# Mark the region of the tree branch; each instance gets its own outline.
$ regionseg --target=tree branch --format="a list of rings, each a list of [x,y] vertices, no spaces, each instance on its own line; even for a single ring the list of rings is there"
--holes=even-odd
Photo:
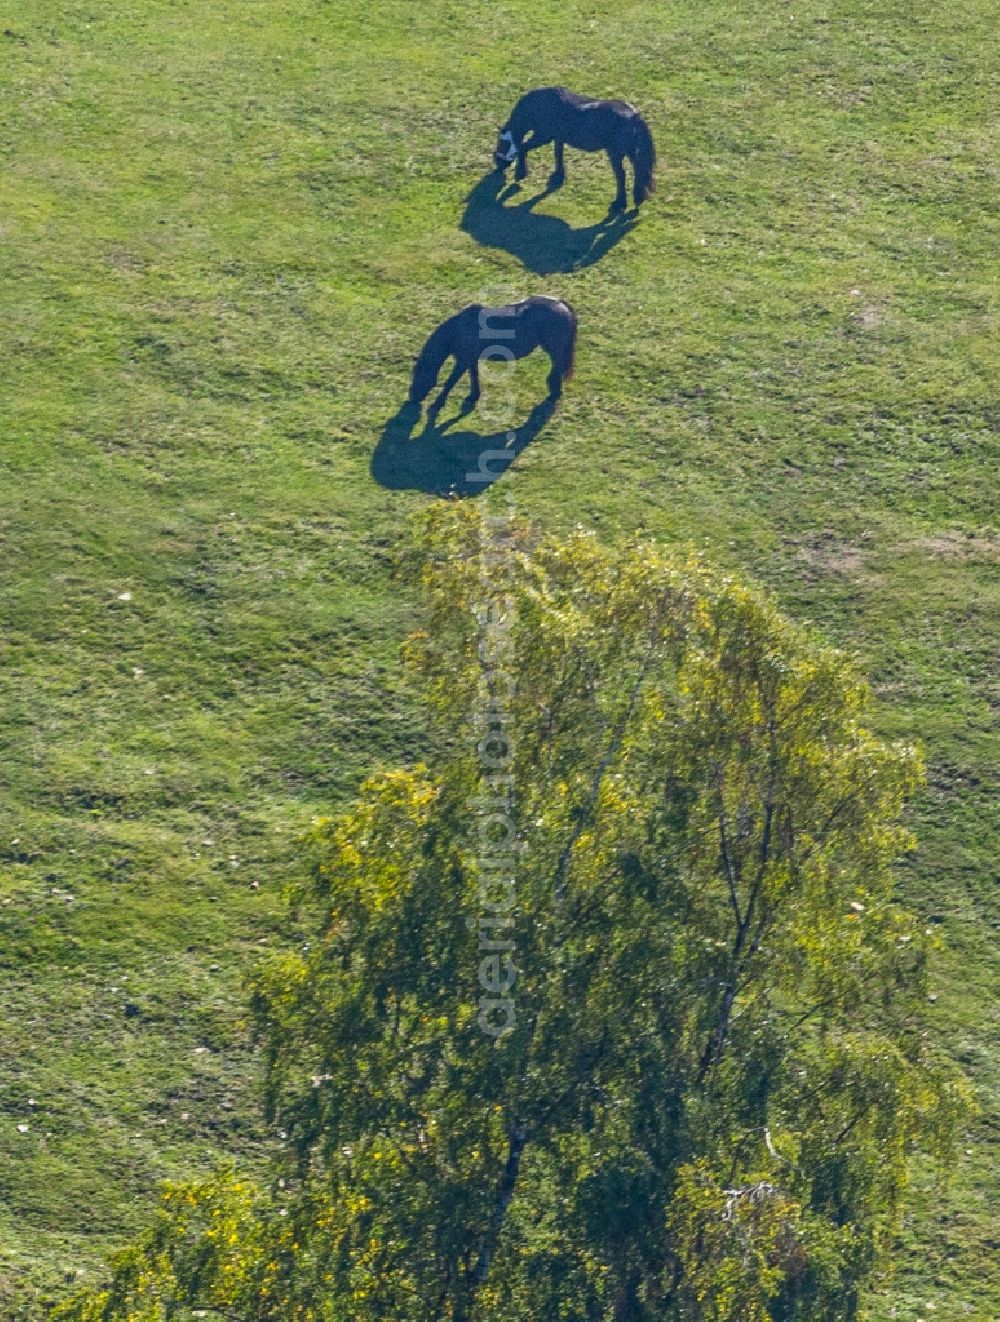
[[[503,1224],[515,1191],[528,1132],[526,1122],[515,1120],[510,1129],[507,1160],[504,1172],[499,1183],[484,1242],[471,1275],[472,1282],[478,1287],[486,1280]]]

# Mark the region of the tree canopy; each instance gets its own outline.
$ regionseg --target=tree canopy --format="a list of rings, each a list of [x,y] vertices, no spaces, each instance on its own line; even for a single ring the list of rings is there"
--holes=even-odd
[[[893,865],[911,848],[903,807],[922,777],[919,751],[872,732],[872,694],[850,659],[788,621],[760,590],[640,539],[610,550],[585,531],[547,537],[515,519],[443,502],[429,513],[405,566],[423,594],[424,622],[405,654],[427,709],[427,752],[421,764],[373,773],[349,811],[314,828],[310,879],[295,900],[310,940],[255,973],[251,1006],[265,1066],[266,1105],[283,1143],[272,1187],[261,1189],[232,1173],[167,1190],[153,1230],[116,1260],[110,1281],[60,1309],[64,1322],[197,1316],[330,1322],[655,1319],[664,1322],[817,1322],[856,1318],[865,1281],[886,1258],[914,1147],[946,1153],[963,1098],[933,1059],[922,1017],[930,936],[897,902]]]

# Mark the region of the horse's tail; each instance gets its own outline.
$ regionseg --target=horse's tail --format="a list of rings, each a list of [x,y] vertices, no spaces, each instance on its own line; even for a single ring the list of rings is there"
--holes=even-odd
[[[655,190],[655,177],[656,155],[655,148],[649,127],[642,115],[636,112],[632,122],[632,145],[628,155],[632,161],[635,172],[635,198],[637,205],[647,199]]]
[[[560,300],[561,305],[569,315],[569,334],[564,340],[560,350],[559,361],[557,365],[562,378],[567,381],[573,376],[578,323],[575,312],[569,304]]]

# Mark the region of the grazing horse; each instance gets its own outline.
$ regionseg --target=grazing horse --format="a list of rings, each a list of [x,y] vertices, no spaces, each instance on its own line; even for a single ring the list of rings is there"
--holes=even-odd
[[[554,141],[555,168],[549,182],[555,188],[565,180],[564,147],[568,145],[587,151],[606,150],[615,174],[618,190],[610,211],[623,212],[626,208],[626,180],[623,162],[628,157],[634,168],[634,200],[637,208],[654,190],[655,149],[648,125],[636,108],[625,101],[587,99],[561,86],[533,89],[520,98],[500,132],[494,158],[500,172],[516,161],[515,180],[526,178],[526,153]]]
[[[436,415],[461,375],[468,372],[470,379],[469,409],[480,397],[479,365],[484,361],[513,361],[527,356],[537,348],[542,348],[551,359],[552,367],[547,380],[550,398],[559,399],[563,381],[572,377],[578,321],[571,307],[561,300],[544,296],[534,296],[506,306],[469,305],[442,323],[429,337],[415,363],[409,395],[410,404],[420,405],[436,384],[440,369],[446,358],[454,356],[455,364],[440,393],[428,410],[429,416]]]

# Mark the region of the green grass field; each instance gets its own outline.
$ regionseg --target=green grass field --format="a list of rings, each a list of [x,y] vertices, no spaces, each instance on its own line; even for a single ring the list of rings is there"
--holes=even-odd
[[[2,561],[0,910],[4,1021],[0,1076],[0,1316],[33,1319],[148,1217],[157,1183],[228,1156],[253,1169],[268,1151],[244,1028],[242,979],[263,946],[295,941],[282,898],[303,826],[343,802],[370,766],[419,756],[419,719],[408,702],[396,655],[414,612],[391,567],[407,519],[460,472],[484,421],[473,414],[443,443],[382,433],[404,399],[411,359],[431,326],[463,303],[504,291],[568,297],[581,320],[576,376],[559,410],[485,496],[559,528],[580,521],[610,538],[635,529],[686,543],[772,587],[787,610],[859,656],[883,696],[882,727],[926,742],[932,776],[915,816],[921,847],[902,873],[906,897],[945,937],[930,1020],[983,1102],[947,1185],[918,1168],[896,1273],[870,1308],[872,1320],[1000,1317],[997,942],[998,523],[995,482],[1000,422],[1000,136],[995,115],[1000,55],[995,5],[799,0],[722,4],[354,0],[7,0],[0,38],[0,193]],[[660,153],[659,190],[634,227],[598,229],[614,186],[605,160],[569,152],[567,187],[527,208],[551,168],[547,150],[534,157],[527,187],[502,214],[482,181],[498,126],[521,90],[546,81],[637,101],[653,125]],[[521,420],[542,395],[547,364],[537,355],[516,369]]]

